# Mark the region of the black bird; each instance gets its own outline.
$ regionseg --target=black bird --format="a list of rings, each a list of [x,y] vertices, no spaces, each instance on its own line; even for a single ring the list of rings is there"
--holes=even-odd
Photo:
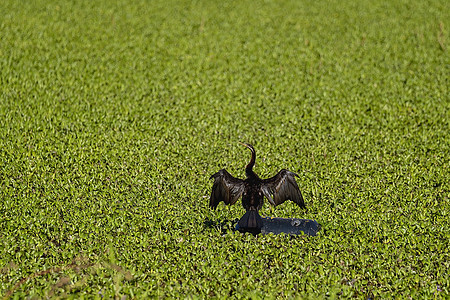
[[[255,234],[260,232],[263,225],[262,219],[258,212],[262,208],[265,196],[271,204],[275,206],[281,204],[287,200],[291,200],[302,208],[305,208],[304,200],[295,180],[296,174],[285,169],[280,170],[274,177],[266,179],[261,179],[253,170],[256,158],[256,154],[252,145],[245,143],[239,143],[251,150],[251,159],[245,170],[246,176],[245,180],[239,179],[234,177],[224,169],[219,171],[210,177],[210,179],[214,178],[214,182],[209,204],[210,208],[215,209],[222,200],[227,205],[233,205],[242,195],[242,205],[247,211],[242,218],[238,221],[239,230],[243,232],[251,232]]]

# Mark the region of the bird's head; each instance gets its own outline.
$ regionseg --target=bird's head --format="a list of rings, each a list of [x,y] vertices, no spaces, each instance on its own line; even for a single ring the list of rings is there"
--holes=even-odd
[[[238,142],[242,145],[250,149],[251,153],[251,159],[250,161],[246,167],[246,173],[247,177],[253,177],[257,176],[253,171],[252,169],[255,164],[256,157],[256,153],[252,145],[251,145],[247,143]]]
[[[253,146],[247,143],[244,143],[240,142],[238,143],[248,148],[249,149],[253,152],[255,152],[254,148],[253,147]]]

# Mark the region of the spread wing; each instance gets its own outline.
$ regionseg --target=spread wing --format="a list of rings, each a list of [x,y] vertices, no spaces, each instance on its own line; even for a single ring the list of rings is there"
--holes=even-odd
[[[210,179],[214,177],[214,182],[211,193],[209,207],[215,209],[220,202],[224,201],[226,205],[233,204],[237,201],[244,191],[244,181],[240,179],[234,177],[224,169],[223,169],[212,175]]]
[[[295,179],[296,174],[287,170],[283,169],[277,174],[273,177],[263,180],[262,189],[263,192],[271,204],[275,206],[281,204],[287,200],[290,200],[298,204],[301,208],[305,208],[305,206],[303,198]]]

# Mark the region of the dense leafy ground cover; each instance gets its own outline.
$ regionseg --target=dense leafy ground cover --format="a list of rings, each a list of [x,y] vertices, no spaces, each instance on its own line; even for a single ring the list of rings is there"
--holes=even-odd
[[[448,1],[121,1],[2,1],[0,10],[0,297],[15,297],[172,297],[185,296],[245,298],[250,297],[380,297],[445,298],[450,293],[449,218],[449,54],[450,7]],[[233,233],[234,221],[244,213],[240,205],[209,211],[207,203],[212,182],[207,178],[222,167],[241,178],[250,153],[236,141],[253,143],[259,156],[255,170],[264,178],[285,167],[300,174],[299,184],[309,209],[308,213],[288,203],[272,210],[266,203],[261,214],[268,216],[311,218],[323,225],[318,237],[257,236]]]

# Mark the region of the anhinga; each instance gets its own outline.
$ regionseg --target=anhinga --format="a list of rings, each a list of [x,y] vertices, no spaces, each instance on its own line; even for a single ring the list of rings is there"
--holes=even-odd
[[[242,195],[242,205],[247,211],[243,217],[238,221],[239,230],[247,232],[259,233],[263,225],[262,219],[258,212],[262,208],[265,196],[271,204],[275,206],[281,204],[287,200],[291,200],[302,208],[305,208],[304,200],[295,180],[296,174],[285,169],[280,170],[274,177],[266,179],[261,179],[253,170],[256,158],[256,154],[252,145],[245,143],[239,143],[251,150],[251,159],[245,170],[246,176],[245,180],[239,179],[234,177],[224,169],[221,170],[211,176],[214,180],[209,206],[214,210],[222,200],[227,205],[233,205]]]

